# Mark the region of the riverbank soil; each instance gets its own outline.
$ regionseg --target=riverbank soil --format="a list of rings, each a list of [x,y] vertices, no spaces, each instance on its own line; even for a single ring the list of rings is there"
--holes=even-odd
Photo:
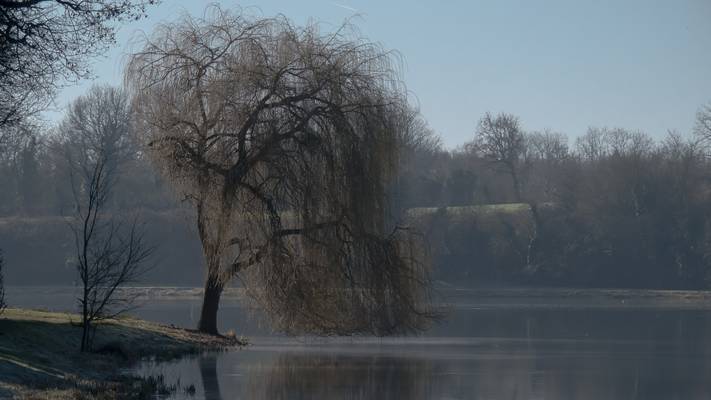
[[[0,399],[10,398],[29,399],[111,399],[149,398],[158,390],[162,390],[159,381],[124,376],[121,371],[141,358],[170,359],[188,354],[221,349],[238,345],[239,341],[235,338],[206,335],[193,331],[158,324],[131,318],[124,318],[102,322],[97,331],[93,353],[79,353],[81,334],[80,319],[79,315],[20,309],[6,309],[0,317]]]

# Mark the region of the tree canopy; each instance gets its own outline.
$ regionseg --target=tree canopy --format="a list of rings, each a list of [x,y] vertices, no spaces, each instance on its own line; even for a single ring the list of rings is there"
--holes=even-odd
[[[388,185],[396,170],[398,150],[410,119],[405,87],[398,77],[394,55],[373,43],[356,37],[348,25],[333,33],[323,34],[315,24],[300,28],[284,17],[257,18],[212,7],[203,19],[190,18],[160,27],[129,60],[125,79],[133,95],[138,124],[156,162],[196,208],[197,225],[208,270],[200,330],[216,331],[215,316],[221,290],[235,275],[244,281],[250,297],[266,310],[276,328],[288,332],[392,334],[421,329],[429,320],[427,267],[417,250],[416,235],[389,222]]]
[[[56,90],[66,83],[90,76],[90,58],[104,52],[115,41],[115,27],[111,22],[144,17],[146,6],[158,0],[0,0],[0,127],[15,124],[45,108],[53,98]]]

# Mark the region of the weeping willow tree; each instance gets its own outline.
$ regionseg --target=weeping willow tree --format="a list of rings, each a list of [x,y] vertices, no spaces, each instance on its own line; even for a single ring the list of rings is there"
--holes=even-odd
[[[290,333],[345,334],[396,334],[424,329],[432,317],[427,265],[423,260],[417,235],[389,221],[388,186],[397,168],[397,156],[409,118],[405,87],[398,78],[394,56],[377,45],[358,38],[348,26],[323,35],[315,24],[300,28],[284,17],[258,18],[212,6],[201,19],[185,17],[178,22],[160,26],[152,36],[143,38],[127,65],[125,79],[132,96],[137,121],[155,163],[174,183],[179,192],[195,206],[196,222],[206,264],[204,296],[198,330],[217,334],[217,312],[223,287],[236,278],[241,279],[250,298],[263,309],[276,329]]]

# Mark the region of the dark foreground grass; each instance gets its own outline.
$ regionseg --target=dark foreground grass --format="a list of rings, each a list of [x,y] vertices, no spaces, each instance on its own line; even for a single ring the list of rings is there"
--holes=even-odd
[[[0,398],[37,399],[118,399],[149,398],[158,390],[162,390],[160,380],[129,377],[121,374],[122,369],[143,358],[168,359],[209,350],[217,350],[241,344],[236,338],[218,337],[130,318],[107,321],[101,324],[96,335],[94,353],[79,353],[81,329],[78,325],[79,317],[75,315],[22,309],[7,309],[0,317]]]

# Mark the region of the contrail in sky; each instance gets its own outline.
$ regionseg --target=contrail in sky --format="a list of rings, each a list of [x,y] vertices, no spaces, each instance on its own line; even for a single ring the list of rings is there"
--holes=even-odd
[[[331,2],[332,5],[348,10],[355,13],[358,13],[358,10],[352,7],[345,5],[333,2]]]

